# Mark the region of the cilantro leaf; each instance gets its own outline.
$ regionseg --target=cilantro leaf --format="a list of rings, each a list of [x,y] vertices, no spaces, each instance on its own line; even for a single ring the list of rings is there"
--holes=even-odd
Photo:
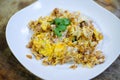
[[[56,36],[57,35],[58,37],[62,36],[61,32],[66,30],[67,26],[70,24],[70,20],[66,18],[55,18],[54,21],[51,22],[51,23],[56,25],[56,28],[53,30]]]
[[[55,34],[59,37],[63,36],[62,35],[58,29],[56,28],[53,30]]]
[[[66,26],[64,25],[58,25],[57,27],[59,31],[65,31],[66,30]]]
[[[56,25],[58,25],[62,24],[62,20],[59,18],[55,18],[54,22],[55,22]]]
[[[66,18],[61,19],[63,20],[63,24],[67,26],[70,24],[70,20]]]

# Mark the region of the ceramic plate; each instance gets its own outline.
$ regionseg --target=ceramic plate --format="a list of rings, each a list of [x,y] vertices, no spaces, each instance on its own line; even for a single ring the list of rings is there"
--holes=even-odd
[[[116,59],[119,56],[120,52],[120,20],[111,13],[106,10],[95,3],[94,1],[90,0],[63,0],[65,1],[59,0],[40,0],[38,1],[37,1],[31,5],[23,9],[12,16],[8,23],[6,30],[6,36],[8,44],[10,48],[14,55],[23,66],[31,72],[39,77],[44,79],[47,80],[87,80],[91,79],[95,77],[101,73],[111,65]],[[90,68],[84,68],[80,66],[78,66],[78,68],[74,70],[69,68],[70,65],[68,64],[53,66],[47,66],[47,67],[42,65],[40,60],[38,61],[33,57],[32,59],[28,59],[26,56],[26,54],[30,54],[31,53],[29,49],[26,48],[26,44],[29,42],[31,35],[31,33],[28,28],[28,23],[29,21],[38,19],[41,16],[45,16],[50,14],[50,12],[55,8],[60,8],[72,11],[79,11],[92,19],[99,27],[104,36],[104,41],[103,39],[102,47],[100,48],[103,52],[106,58],[105,62],[102,64],[98,65],[93,68],[89,69]]]

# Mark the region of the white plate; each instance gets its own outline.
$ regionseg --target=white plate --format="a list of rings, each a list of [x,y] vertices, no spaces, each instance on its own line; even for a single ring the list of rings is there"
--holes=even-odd
[[[101,73],[111,65],[119,55],[120,53],[120,42],[119,44],[120,38],[120,20],[112,14],[106,10],[96,4],[94,1],[90,0],[63,0],[65,1],[59,0],[40,0],[27,7],[18,12],[13,16],[11,18],[8,23],[6,31],[6,36],[8,44],[11,50],[20,63],[27,69],[37,76],[46,80],[86,80],[91,79],[95,77]],[[104,53],[106,57],[106,61],[103,64],[95,66],[93,69],[84,68],[80,66],[76,69],[75,70],[69,69],[69,64],[60,65],[54,66],[43,66],[41,63],[41,61],[38,61],[34,58],[30,60],[31,59],[26,58],[26,54],[27,54],[31,53],[29,49],[26,48],[26,44],[29,42],[31,34],[30,33],[27,25],[30,20],[35,20],[41,16],[45,16],[49,14],[54,8],[59,8],[66,9],[72,11],[80,11],[91,18],[97,23],[104,35],[104,38],[102,48],[101,48]]]

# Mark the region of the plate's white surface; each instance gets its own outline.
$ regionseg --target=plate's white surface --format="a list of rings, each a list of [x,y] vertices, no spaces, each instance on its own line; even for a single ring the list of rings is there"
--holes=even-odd
[[[16,13],[15,15],[11,17],[10,21],[8,23],[6,31],[6,36],[8,44],[11,50],[15,56],[21,63],[23,66],[36,75],[46,80],[88,80],[93,78],[100,74],[102,72],[112,64],[119,55],[120,53],[120,31],[120,20],[117,18],[112,14],[106,10],[99,6],[94,2],[91,0],[63,0],[65,1],[59,0],[40,0]],[[104,39],[103,43],[102,48],[101,48],[104,53],[106,57],[106,60],[104,64],[98,65],[91,69],[85,68],[84,68],[80,66],[76,69],[75,70],[69,69],[69,64],[53,66],[43,66],[41,63],[41,61],[38,61],[34,58],[30,60],[31,59],[26,58],[26,54],[27,54],[31,53],[29,49],[26,48],[26,45],[29,41],[31,36],[27,25],[30,20],[34,20],[40,17],[40,16],[44,16],[48,15],[55,7],[66,9],[72,11],[80,11],[86,15],[90,17],[97,23],[104,35]]]

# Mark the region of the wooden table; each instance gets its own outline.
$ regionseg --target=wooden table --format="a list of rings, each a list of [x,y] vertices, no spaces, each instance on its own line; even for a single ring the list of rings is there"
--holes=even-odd
[[[17,60],[13,55],[9,48],[8,47],[7,43],[6,42],[5,35],[5,31],[7,23],[10,18],[14,13],[27,6],[28,5],[29,5],[34,2],[36,1],[34,0],[0,0],[0,80],[41,80],[41,79],[37,77],[24,68]],[[92,80],[120,80],[120,56],[108,69],[101,74]],[[102,2],[104,0],[94,0],[98,3],[107,9],[115,14],[116,10],[117,10],[115,6],[112,5],[112,3],[108,3]],[[120,14],[118,11],[117,14]]]

